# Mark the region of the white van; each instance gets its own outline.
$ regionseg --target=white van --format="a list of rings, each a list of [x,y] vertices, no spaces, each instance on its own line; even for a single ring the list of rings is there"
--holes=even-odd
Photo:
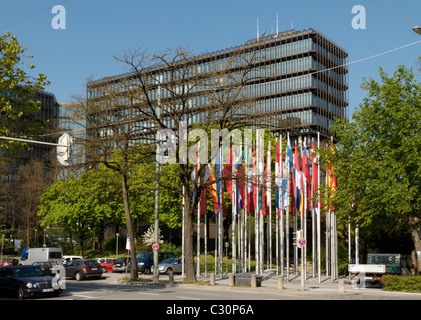
[[[54,264],[62,265],[62,248],[51,248],[45,247],[47,248],[29,248],[23,251],[19,263],[21,265],[31,265],[35,262],[44,262],[48,261]]]

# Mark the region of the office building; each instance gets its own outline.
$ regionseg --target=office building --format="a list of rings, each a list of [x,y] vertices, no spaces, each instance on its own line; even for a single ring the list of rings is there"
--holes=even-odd
[[[305,138],[308,143],[320,133],[322,140],[327,140],[334,134],[330,129],[336,118],[348,118],[348,52],[314,28],[298,32],[294,29],[250,40],[239,46],[193,57],[195,74],[190,77],[193,82],[200,78],[205,79],[209,74],[208,83],[212,82],[215,72],[236,60],[230,67],[232,78],[239,77],[242,69],[242,61],[252,61],[239,95],[239,99],[247,99],[247,104],[241,112],[232,114],[232,119],[247,115],[255,120],[256,125],[283,134],[289,133],[292,140]],[[112,106],[134,103],[136,99],[129,95],[130,88],[136,85],[136,74],[128,73],[96,80],[88,83],[87,88],[88,103],[95,103]],[[195,81],[194,90],[190,90],[187,76],[179,90],[187,92],[190,109],[189,124],[205,121],[212,110],[214,101],[204,79],[199,86]],[[151,74],[150,79],[156,79],[156,83],[149,83],[150,97],[158,105],[163,105],[173,97],[174,93],[166,89],[166,85],[174,80],[177,72],[164,65],[156,65],[145,71]],[[130,113],[127,108],[124,112],[115,112],[99,134],[106,135],[113,123],[138,123],[140,130],[147,131],[148,123],[142,119],[142,113]],[[173,128],[171,116],[167,113],[161,117],[168,127]],[[118,91],[118,97],[113,103],[109,102],[111,89]],[[227,79],[231,77],[217,79],[221,82]],[[180,70],[184,63],[180,63]],[[186,66],[190,63],[186,61]]]

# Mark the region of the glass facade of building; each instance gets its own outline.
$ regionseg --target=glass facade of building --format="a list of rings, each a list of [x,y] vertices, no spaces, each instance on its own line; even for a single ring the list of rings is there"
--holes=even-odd
[[[224,68],[232,62],[232,56],[236,57],[236,65],[232,65],[232,77],[240,76],[241,61],[253,61],[253,67],[246,77],[246,85],[242,86],[239,97],[253,98],[253,103],[246,105],[243,113],[259,119],[259,126],[263,125],[269,129],[284,134],[289,131],[291,137],[306,136],[308,140],[317,136],[318,131],[325,140],[331,136],[330,126],[335,123],[335,118],[348,118],[348,53],[342,48],[316,30],[310,29],[302,31],[290,30],[248,41],[239,46],[195,57],[195,75],[208,74]],[[205,121],[212,99],[206,90],[206,81],[200,86],[196,85],[194,90],[190,90],[189,105],[205,111],[193,113],[192,122]],[[88,85],[88,100],[105,99],[103,86],[117,86],[120,81],[135,81],[127,74],[91,82]],[[153,71],[161,84],[174,80],[174,72],[158,67]],[[172,93],[162,87],[157,86],[150,91],[151,99],[169,99]],[[129,103],[129,97],[121,95],[119,103]],[[173,127],[170,118],[166,126]],[[131,119],[137,119],[136,115],[131,115]],[[209,84],[215,79],[209,78]],[[118,115],[127,120],[126,116]]]

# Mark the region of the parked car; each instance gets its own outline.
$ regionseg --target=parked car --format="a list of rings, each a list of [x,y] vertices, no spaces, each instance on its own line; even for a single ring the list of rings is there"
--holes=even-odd
[[[158,265],[159,273],[164,273],[169,274],[170,271],[181,274],[182,272],[182,259],[180,258],[170,258],[159,263]],[[196,271],[196,264],[194,261],[194,267]],[[153,267],[152,265],[151,270],[153,273]]]
[[[29,265],[24,266],[21,265],[17,266],[4,266],[0,267],[0,291],[4,294],[17,296],[17,298],[22,299],[29,297],[44,296],[57,296],[61,294],[63,290],[57,285],[57,289],[53,287],[53,276],[48,275],[39,268],[35,266]]]
[[[18,259],[14,258],[6,258],[5,260],[0,262],[0,266],[16,265],[20,264],[19,263]]]
[[[47,274],[51,274],[50,275],[55,273],[55,270],[53,273],[54,267],[58,265],[56,263],[48,262],[35,262],[31,265],[34,266],[35,266],[39,268]]]
[[[113,270],[114,261],[117,259],[111,258],[101,258],[96,260],[100,263],[102,270],[103,273],[110,272],[114,271]]]
[[[81,280],[87,278],[94,278],[99,279],[102,275],[102,271],[101,266],[96,260],[90,259],[76,259],[78,260],[73,260],[64,265],[65,271],[65,277],[75,278],[77,280]]]
[[[119,258],[114,261],[113,266],[112,268],[113,272],[123,272],[130,271],[131,263],[131,258],[128,258],[129,260],[128,267],[127,264],[127,258],[124,257],[125,258]]]
[[[141,272],[145,274],[150,274],[152,269],[151,268],[153,265],[153,252],[142,252],[144,253],[140,253],[136,256],[137,264],[138,271]],[[170,258],[176,258],[175,254],[171,252],[158,252],[158,262],[160,262]]]

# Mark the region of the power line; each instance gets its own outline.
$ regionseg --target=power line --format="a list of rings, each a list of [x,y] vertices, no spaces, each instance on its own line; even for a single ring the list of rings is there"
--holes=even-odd
[[[391,11],[391,12],[396,14],[406,20],[414,24],[415,25],[419,26],[421,25],[413,21],[399,13],[387,7],[381,3],[376,0],[371,0],[374,2],[378,4],[388,10]]]
[[[48,10],[51,10],[51,7],[49,7],[44,9],[43,9],[37,12],[33,13],[18,20],[8,24],[0,27],[0,30],[4,29],[21,22],[39,14],[40,14]],[[66,0],[62,2],[57,5],[61,5],[71,0]]]

